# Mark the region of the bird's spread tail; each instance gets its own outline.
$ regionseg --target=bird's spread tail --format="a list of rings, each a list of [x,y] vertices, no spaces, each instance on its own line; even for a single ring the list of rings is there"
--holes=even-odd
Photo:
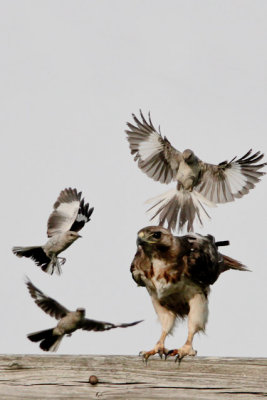
[[[55,272],[60,275],[62,271],[61,269],[61,265],[63,264],[65,259],[57,259],[59,258],[55,257],[52,259],[48,257],[43,249],[43,247],[39,246],[29,246],[27,247],[14,247],[12,248],[12,252],[19,257],[24,257],[31,258],[35,263],[38,266],[45,272],[51,275]]]
[[[53,334],[53,328],[45,330],[44,330],[32,333],[31,333],[27,335],[28,339],[34,342],[38,342],[42,340],[52,336]]]
[[[51,351],[55,352],[58,348],[63,337],[63,336],[54,335],[53,332],[53,328],[45,330],[44,330],[32,333],[27,335],[28,339],[34,342],[41,342],[40,344],[40,348],[45,351]]]
[[[240,262],[228,256],[221,254],[221,255],[223,259],[224,271],[229,270],[227,269],[232,269],[242,271],[250,271],[247,267]]]
[[[44,252],[41,246],[33,246],[23,247],[17,246],[12,248],[12,252],[19,257],[24,257],[31,258],[36,257],[36,256],[38,253],[43,254]]]
[[[193,226],[195,219],[203,226],[203,219],[207,217],[211,218],[203,206],[215,207],[216,205],[206,199],[199,193],[194,190],[190,192],[182,189],[179,190],[173,189],[172,190],[148,200],[147,203],[154,203],[147,211],[152,214],[151,220],[157,217],[159,218],[159,225],[165,225],[166,222],[168,229],[173,231],[178,230],[182,230],[185,225],[188,232],[193,231]]]

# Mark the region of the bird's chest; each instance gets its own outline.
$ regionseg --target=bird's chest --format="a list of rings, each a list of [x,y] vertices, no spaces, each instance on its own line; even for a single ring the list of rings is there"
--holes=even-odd
[[[54,254],[58,254],[70,246],[71,242],[67,241],[64,233],[60,233],[51,237],[47,242],[45,246],[45,251],[50,257]]]
[[[172,299],[172,301],[176,302],[188,302],[191,297],[195,294],[199,292],[198,286],[196,285],[187,278],[184,275],[178,268],[170,267],[172,266],[167,267],[163,260],[153,260],[152,264],[153,268],[153,276],[151,279],[151,284],[147,288],[150,294],[155,297],[161,301],[168,299]]]
[[[152,264],[151,285],[149,285],[152,292],[154,292],[157,296],[159,298],[163,297],[173,290],[174,285],[177,285],[180,280],[180,274],[178,270],[173,268],[169,265],[166,265],[165,261],[158,259],[153,259]]]
[[[69,334],[76,330],[78,325],[80,321],[80,317],[74,314],[70,315],[70,314],[60,320],[57,326],[57,329],[63,333],[68,334]]]
[[[198,176],[198,169],[196,165],[189,165],[183,160],[182,162],[181,160],[179,167],[176,177],[177,181],[181,183],[182,185],[186,186],[188,180],[189,181],[192,183],[194,183]]]

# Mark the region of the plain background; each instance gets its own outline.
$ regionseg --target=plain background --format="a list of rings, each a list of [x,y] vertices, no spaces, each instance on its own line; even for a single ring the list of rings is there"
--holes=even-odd
[[[154,123],[178,150],[192,148],[201,159],[214,164],[242,155],[250,149],[266,151],[267,137],[267,3],[263,0],[206,1],[106,0],[41,1],[14,0],[0,2],[1,87],[0,121],[1,137],[1,255],[0,310],[1,316],[0,353],[42,353],[39,347],[26,338],[26,333],[55,326],[56,321],[41,311],[29,296],[23,279],[28,275],[35,285],[70,309],[86,307],[88,317],[113,322],[125,322],[144,319],[143,323],[136,327],[102,333],[78,332],[62,342],[58,353],[83,354],[134,354],[152,348],[160,335],[160,326],[145,288],[137,288],[130,275],[129,268],[136,249],[136,233],[141,228],[150,224],[144,201],[173,187],[154,182],[139,170],[130,153],[124,130],[133,113],[150,111]],[[230,239],[231,245],[224,252],[251,267],[252,273],[227,272],[214,284],[210,297],[210,312],[206,335],[195,337],[195,346],[200,356],[267,356],[266,341],[267,268],[266,263],[266,176],[253,191],[241,199],[210,210],[211,220],[197,231],[202,234],[211,233],[219,240]],[[17,259],[11,252],[12,246],[43,244],[46,240],[46,223],[58,194],[64,187],[76,187],[95,210],[91,220],[81,232],[83,236],[63,254],[67,259],[62,276],[47,276],[28,259]],[[166,347],[175,349],[184,343],[186,336],[186,323],[178,323],[174,335],[167,338]]]

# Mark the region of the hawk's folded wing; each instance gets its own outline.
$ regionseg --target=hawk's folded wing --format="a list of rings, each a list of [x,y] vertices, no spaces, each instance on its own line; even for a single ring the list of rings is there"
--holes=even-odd
[[[149,121],[147,122],[140,109],[141,121],[133,114],[133,117],[135,124],[127,123],[129,129],[126,131],[131,150],[131,154],[135,154],[134,161],[138,160],[138,165],[140,169],[153,179],[162,183],[168,183],[175,178],[179,167],[179,164],[182,158],[181,153],[174,148],[167,139],[166,137],[163,138],[160,132],[157,132],[153,125],[149,113]]]
[[[187,250],[184,257],[185,265],[184,274],[197,284],[205,286],[212,285],[218,278],[221,273],[229,269],[244,271],[248,271],[248,268],[238,261],[233,259],[218,252],[218,247],[229,245],[229,241],[221,241],[215,242],[214,237],[210,235],[188,234],[183,237],[183,242],[187,241]],[[181,238],[177,237],[178,242]]]
[[[142,322],[142,320],[136,321],[131,323],[115,324],[107,322],[93,320],[85,318],[82,322],[81,329],[91,331],[103,331],[112,329],[117,328],[124,328],[128,327],[133,326],[141,322]]]
[[[236,160],[236,157],[229,162],[225,161],[217,165],[202,163],[202,175],[198,184],[193,188],[207,199],[215,203],[222,203],[234,201],[235,198],[239,198],[248,193],[250,189],[254,188],[255,184],[260,181],[260,177],[266,173],[264,172],[257,171],[266,165],[266,163],[256,164],[265,156],[259,152],[252,154],[252,150],[251,150],[240,158]]]
[[[67,315],[68,312],[69,314],[69,310],[67,309],[55,300],[47,296],[35,286],[32,283],[29,279],[27,279],[26,284],[28,288],[30,294],[32,298],[33,298],[35,302],[41,309],[52,317],[55,317],[56,319],[60,319]]]

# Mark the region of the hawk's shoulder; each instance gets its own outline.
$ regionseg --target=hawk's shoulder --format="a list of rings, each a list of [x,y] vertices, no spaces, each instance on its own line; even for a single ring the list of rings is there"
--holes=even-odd
[[[146,280],[151,278],[151,276],[153,269],[152,264],[149,258],[145,253],[141,246],[139,244],[138,248],[131,265],[130,270],[132,274],[132,277],[139,287],[140,286],[146,286],[145,282]]]

